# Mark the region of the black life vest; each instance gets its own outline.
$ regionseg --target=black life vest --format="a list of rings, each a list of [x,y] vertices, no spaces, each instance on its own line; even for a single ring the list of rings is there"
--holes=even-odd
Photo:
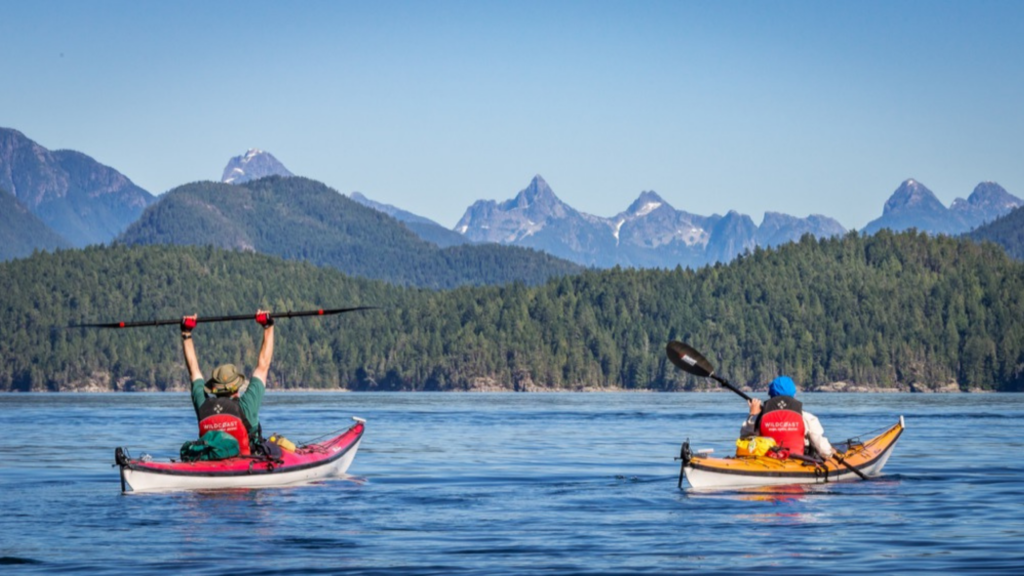
[[[210,397],[202,404],[199,411],[199,432],[200,436],[212,430],[219,430],[231,434],[238,442],[240,455],[251,455],[250,447],[249,426],[245,419],[238,399],[231,397]]]
[[[783,449],[788,449],[790,454],[801,455],[805,453],[804,446],[805,428],[802,413],[802,403],[791,396],[776,396],[764,403],[760,417],[759,430],[761,435],[773,438],[778,446]]]

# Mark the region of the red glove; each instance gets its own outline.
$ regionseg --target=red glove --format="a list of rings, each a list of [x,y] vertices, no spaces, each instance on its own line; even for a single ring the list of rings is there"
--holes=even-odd
[[[182,318],[180,327],[182,332],[189,332],[195,328],[197,324],[197,320],[196,316],[186,316]]]
[[[274,321],[269,312],[261,312],[263,311],[257,313],[256,318],[256,322],[265,327],[270,327],[274,325]]]

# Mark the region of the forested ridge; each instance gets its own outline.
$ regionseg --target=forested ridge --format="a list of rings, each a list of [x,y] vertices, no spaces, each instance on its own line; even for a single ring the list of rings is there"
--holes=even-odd
[[[961,389],[1022,390],[1024,380],[1024,267],[993,245],[923,234],[882,232],[870,237],[856,234],[820,241],[809,238],[771,250],[758,250],[731,263],[701,269],[588,271],[535,286],[469,287],[440,291],[402,287],[346,276],[335,270],[247,252],[184,246],[118,246],[56,251],[0,264],[0,390],[70,390],[77,389],[158,390],[185,386],[185,374],[176,327],[113,330],[65,328],[69,323],[174,318],[193,312],[209,316],[253,312],[259,307],[279,310],[370,305],[381,309],[329,317],[280,320],[270,387],[376,390],[458,390],[484,387],[578,389],[583,387],[670,390],[715,387],[680,373],[664,357],[667,340],[684,340],[703,352],[731,382],[758,388],[783,371],[808,390],[838,381],[883,387],[937,388],[954,382]],[[194,334],[201,365],[207,373],[216,363],[233,362],[252,368],[260,341],[256,322],[201,324]]]
[[[1024,207],[1018,207],[1009,213],[966,234],[966,236],[978,241],[990,241],[999,245],[1012,257],[1018,260],[1024,260]]]
[[[581,271],[578,265],[532,249],[493,244],[452,246],[444,249],[423,240],[394,218],[358,203],[319,182],[305,178],[273,176],[236,185],[213,182],[198,182],[181,186],[165,194],[119,237],[120,242],[135,245],[169,244],[218,247],[245,250],[332,267],[351,275],[388,281],[395,284],[443,289],[466,285],[498,285],[518,280],[530,285],[539,284],[552,277]]]

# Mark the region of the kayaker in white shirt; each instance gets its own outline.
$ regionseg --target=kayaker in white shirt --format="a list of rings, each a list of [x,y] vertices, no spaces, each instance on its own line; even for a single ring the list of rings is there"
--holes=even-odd
[[[834,449],[824,434],[823,428],[818,418],[809,412],[802,409],[802,404],[795,400],[796,390],[795,384],[789,376],[781,376],[772,381],[769,387],[770,402],[773,408],[783,407],[800,413],[803,423],[805,453],[815,454],[824,459],[828,459],[833,455]],[[749,401],[750,408],[749,415],[741,427],[740,437],[760,436],[773,436],[762,421],[762,402],[755,398]],[[787,401],[790,406],[786,407]]]

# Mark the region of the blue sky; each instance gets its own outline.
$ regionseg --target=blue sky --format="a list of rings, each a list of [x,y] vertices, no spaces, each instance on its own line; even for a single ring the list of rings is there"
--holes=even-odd
[[[609,217],[623,210],[644,190],[655,190],[676,208],[706,215],[735,209],[760,221],[765,211],[833,216],[848,228],[860,228],[879,215],[888,196],[908,177],[924,183],[947,205],[989,179],[1024,198],[1024,1],[748,2],[387,2],[76,2],[0,0],[0,126],[17,129],[49,149],[77,149],[118,170],[155,195],[196,180],[218,180],[228,159],[253,147],[270,151],[294,173],[319,180],[345,194],[357,191],[452,227],[475,199],[509,199],[540,173],[560,198],[581,211]]]

